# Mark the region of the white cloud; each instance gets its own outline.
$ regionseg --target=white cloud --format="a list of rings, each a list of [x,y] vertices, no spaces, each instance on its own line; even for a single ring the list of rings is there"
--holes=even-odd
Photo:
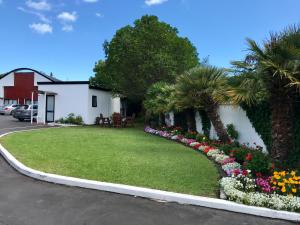
[[[62,30],[62,31],[69,32],[73,31],[73,26],[71,25],[65,24],[67,25],[63,25]]]
[[[145,4],[149,6],[161,4],[168,1],[169,0],[145,0]]]
[[[100,18],[104,17],[104,15],[98,12],[94,14],[96,15],[96,16]]]
[[[52,33],[53,29],[51,25],[43,23],[32,23],[34,24],[30,24],[29,27],[33,30],[40,34]]]
[[[95,3],[99,1],[97,0],[83,0],[84,2],[89,3]]]
[[[18,7],[17,9],[25,13],[33,14],[34,15],[38,17],[42,22],[47,23],[51,23],[51,20],[43,14],[38,12],[36,12],[29,10],[25,9],[22,7]]]
[[[27,7],[37,10],[40,10],[47,11],[51,10],[51,6],[46,0],[36,1],[29,0],[27,1],[26,2]]]
[[[63,22],[75,22],[77,19],[77,13],[75,12],[69,13],[71,12],[63,12],[61,13],[56,17]]]

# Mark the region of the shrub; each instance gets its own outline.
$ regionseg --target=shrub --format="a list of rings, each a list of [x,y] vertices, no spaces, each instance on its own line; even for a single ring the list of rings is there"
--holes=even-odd
[[[233,124],[229,124],[225,127],[227,127],[227,132],[230,137],[234,140],[237,140],[239,136],[239,135],[235,128]]]
[[[196,140],[199,142],[205,142],[209,141],[209,138],[203,134],[198,133],[196,136]]]
[[[252,171],[257,174],[258,173],[262,174],[263,175],[268,175],[270,170],[271,164],[271,162],[268,156],[265,154],[261,152],[253,152],[247,154],[243,165],[245,169],[251,170]]]
[[[226,154],[229,155],[231,150],[237,147],[235,144],[225,144],[218,147],[218,148]]]
[[[77,115],[76,117],[74,113],[70,113],[66,118],[61,118],[55,122],[58,122],[64,124],[69,124],[82,125],[83,123],[83,121],[82,117],[78,115],[78,117]]]
[[[193,131],[189,131],[185,134],[185,138],[190,139],[196,139],[197,136],[197,132]]]

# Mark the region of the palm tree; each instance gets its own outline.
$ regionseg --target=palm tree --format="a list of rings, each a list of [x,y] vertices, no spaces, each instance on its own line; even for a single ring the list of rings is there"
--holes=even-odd
[[[169,111],[170,111],[170,109],[171,95],[174,90],[174,85],[171,85],[164,82],[158,82],[154,84],[147,90],[146,97],[144,101],[144,105],[146,109],[149,114],[159,115],[161,125],[165,125],[165,113]]]
[[[207,65],[203,65],[192,69],[179,76],[176,81],[175,90],[175,105],[179,110],[190,109],[192,108],[196,110],[201,109],[205,110],[215,129],[219,138],[222,142],[226,142],[231,141],[224,126],[221,120],[218,112],[219,104],[226,102],[227,97],[226,92],[228,88],[228,84],[226,74],[223,69],[219,69],[215,67]]]
[[[258,45],[255,41],[248,39],[249,52],[244,61],[232,62],[237,69],[242,78],[234,88],[228,92],[233,102],[238,103],[244,102],[250,105],[263,100],[270,102],[271,115],[272,137],[271,154],[272,158],[282,163],[285,162],[290,151],[293,147],[293,101],[297,88],[300,88],[299,77],[300,79],[300,27],[293,26],[286,28],[283,32],[271,34],[269,40],[265,41],[262,47]]]

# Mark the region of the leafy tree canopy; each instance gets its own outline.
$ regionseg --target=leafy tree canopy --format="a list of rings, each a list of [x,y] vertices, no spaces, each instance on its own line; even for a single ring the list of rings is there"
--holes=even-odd
[[[174,85],[170,85],[164,82],[158,82],[154,84],[148,89],[144,103],[145,108],[147,109],[149,113],[155,114],[159,114],[168,112],[170,109],[170,105],[172,93],[174,92]]]
[[[178,36],[178,30],[166,23],[159,21],[157,17],[146,15],[134,22],[134,26],[126,26],[118,30],[110,42],[105,42],[103,46],[105,53],[105,60],[100,60],[96,65],[94,69],[95,77],[91,79],[92,83],[112,89],[115,93],[119,93],[125,95],[129,98],[138,101],[143,100],[148,88],[153,84],[160,81],[171,83],[175,82],[176,76],[193,67],[198,65],[198,57],[196,49],[189,40]]]

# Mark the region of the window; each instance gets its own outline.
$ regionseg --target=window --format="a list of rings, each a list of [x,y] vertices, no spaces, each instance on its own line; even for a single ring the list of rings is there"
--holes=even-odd
[[[97,107],[97,96],[92,96],[92,107]]]

